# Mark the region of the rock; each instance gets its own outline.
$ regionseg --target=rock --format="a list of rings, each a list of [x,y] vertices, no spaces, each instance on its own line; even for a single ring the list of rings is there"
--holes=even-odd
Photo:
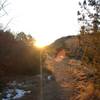
[[[55,78],[51,75],[50,74],[47,78],[49,81],[54,79]]]

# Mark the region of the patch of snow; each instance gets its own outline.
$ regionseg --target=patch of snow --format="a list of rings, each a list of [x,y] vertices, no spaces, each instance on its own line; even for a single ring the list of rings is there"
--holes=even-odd
[[[30,90],[24,91],[26,90],[20,89],[17,87],[21,87],[25,85],[24,82],[20,83],[19,83],[16,81],[11,82],[11,80],[8,84],[7,82],[7,86],[4,91],[2,95],[3,95],[3,96],[2,100],[13,100],[18,99],[26,95],[26,94],[30,94],[32,92]],[[26,84],[26,86],[27,86],[27,85]]]
[[[20,89],[14,89],[16,90],[12,89],[8,89],[6,92],[5,97],[1,100],[13,100],[18,99],[24,96],[26,92],[27,93],[28,92]],[[28,93],[30,93],[29,90]]]
[[[6,97],[9,98],[10,98],[12,94],[10,94],[8,93]]]
[[[32,92],[30,91],[26,91],[27,94],[28,92],[28,94]]]
[[[52,76],[50,74],[47,78],[48,80],[52,80]]]
[[[17,99],[23,97],[25,95],[26,91],[18,89],[14,90],[16,91],[16,95],[12,98],[14,99]]]
[[[10,100],[8,99],[1,99],[4,100]]]

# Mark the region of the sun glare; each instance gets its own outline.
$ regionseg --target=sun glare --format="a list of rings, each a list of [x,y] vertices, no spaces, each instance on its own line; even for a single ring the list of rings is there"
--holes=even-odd
[[[46,43],[42,42],[37,40],[35,44],[36,47],[40,48],[44,48],[46,45]]]

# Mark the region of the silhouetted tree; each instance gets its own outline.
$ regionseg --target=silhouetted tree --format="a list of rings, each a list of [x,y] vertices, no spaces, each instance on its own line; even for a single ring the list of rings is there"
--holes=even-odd
[[[0,17],[5,16],[3,15],[7,14],[6,10],[5,9],[6,6],[8,5],[7,0],[0,0]]]
[[[80,9],[78,12],[77,10],[78,20],[81,24],[81,33],[91,32],[95,33],[96,32],[100,29],[100,0],[83,0],[83,2],[79,2]]]
[[[26,41],[27,39],[27,37],[25,33],[23,32],[21,32],[17,34],[16,39],[16,40],[21,41]]]
[[[0,33],[0,75],[3,76],[1,75],[17,74],[17,75],[24,74],[35,74],[39,73],[39,51],[35,48],[34,44],[34,40],[31,35],[26,35],[26,34],[22,32],[18,34],[17,38],[10,32],[1,30]]]

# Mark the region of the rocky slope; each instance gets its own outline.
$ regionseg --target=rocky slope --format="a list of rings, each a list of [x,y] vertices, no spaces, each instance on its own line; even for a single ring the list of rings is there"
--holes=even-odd
[[[48,84],[49,83],[45,84],[46,88],[43,90],[46,91],[45,89],[47,89],[47,91],[49,91],[53,89],[54,90],[52,93],[46,92],[52,99],[53,100],[99,100],[100,98],[100,90],[95,90],[94,81],[93,72],[92,68],[91,70],[86,67],[88,66],[83,66],[81,63],[81,61],[73,59],[65,58],[61,61],[57,62],[54,61],[54,59],[50,61],[48,61],[48,66],[45,67],[49,67],[49,70],[51,66],[52,73],[52,77],[54,77],[56,82],[56,86],[59,86],[55,88],[50,88],[53,86],[49,86],[48,88]],[[56,97],[53,97],[51,96],[54,96],[51,94],[57,94],[55,95],[59,97],[59,99],[56,99]],[[51,100],[51,99],[47,98],[47,99],[44,100]],[[51,83],[53,81],[55,81],[51,79]],[[46,96],[48,95],[43,95]]]

